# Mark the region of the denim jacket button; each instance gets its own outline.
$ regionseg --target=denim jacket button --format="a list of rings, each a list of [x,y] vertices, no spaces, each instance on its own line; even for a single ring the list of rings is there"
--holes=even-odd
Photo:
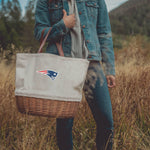
[[[55,7],[58,7],[58,5],[55,5]]]
[[[79,12],[80,16],[82,13],[83,12]]]
[[[92,58],[91,54],[90,56],[89,54],[88,58]]]
[[[81,26],[84,28],[85,28],[85,25]]]
[[[87,40],[85,41],[88,43],[91,41]]]

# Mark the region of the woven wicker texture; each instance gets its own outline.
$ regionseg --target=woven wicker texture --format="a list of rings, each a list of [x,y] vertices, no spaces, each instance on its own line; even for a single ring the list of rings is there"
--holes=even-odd
[[[16,96],[16,101],[18,109],[21,113],[26,113],[31,115],[42,116],[52,117],[61,118],[69,118],[74,117],[78,110],[78,109],[80,102],[74,102],[62,101],[52,100],[42,99],[30,97]]]

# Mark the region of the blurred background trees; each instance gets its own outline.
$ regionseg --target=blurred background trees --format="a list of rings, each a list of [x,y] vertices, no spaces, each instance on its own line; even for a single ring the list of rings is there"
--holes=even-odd
[[[8,48],[10,51],[13,44],[16,48],[20,48],[20,50],[22,46],[24,49],[28,47],[33,47],[33,49],[37,47],[37,41],[35,41],[33,32],[34,28],[34,14],[35,0],[29,0],[26,7],[26,11],[24,16],[22,16],[22,12],[20,4],[18,0],[2,0],[1,2],[0,0],[1,5],[0,10],[0,46],[1,52],[3,48],[3,50],[7,50]]]
[[[19,51],[21,51],[27,48],[28,48],[30,52],[36,52],[39,46],[39,42],[34,39],[34,12],[36,4],[36,0],[28,0],[28,2],[25,10],[25,14],[26,15],[22,16],[22,11],[21,9],[19,0],[0,0],[0,54],[5,51],[7,50],[11,51],[8,53],[13,54],[12,45],[14,45],[16,50],[18,48]],[[131,36],[141,35],[149,39],[150,37],[150,0],[128,0],[127,2],[123,4],[119,7],[111,11],[109,14],[112,28],[114,45],[115,50],[117,49],[121,49],[124,45],[123,46],[124,41],[127,41],[128,37]]]
[[[36,0],[28,0],[28,2],[26,8],[25,16],[23,18],[24,25],[22,35],[21,37],[22,45],[24,48],[28,48],[29,46],[30,50],[30,51],[34,52],[37,51],[38,45],[39,45],[38,41],[35,40],[34,35],[34,26],[35,22],[34,18],[35,4]]]
[[[21,9],[20,4],[18,0],[15,0],[4,2],[4,0],[2,0],[1,3],[2,7],[0,13],[0,47],[4,48],[2,49],[7,49],[12,43],[18,46],[21,44],[20,39],[21,32],[23,28],[23,22],[21,18]]]
[[[129,0],[129,1],[125,3],[119,7],[115,9],[110,12],[110,17],[112,29],[113,33],[117,34],[128,35],[135,35],[139,34],[148,36],[149,38],[150,36],[150,0]]]

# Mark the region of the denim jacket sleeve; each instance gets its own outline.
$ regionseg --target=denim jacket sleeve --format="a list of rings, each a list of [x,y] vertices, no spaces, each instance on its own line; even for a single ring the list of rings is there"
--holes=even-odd
[[[102,63],[104,67],[105,76],[106,75],[115,75],[115,62],[113,46],[112,36],[111,31],[111,27],[110,23],[107,9],[106,4],[104,0],[98,0],[99,8],[98,16],[97,27],[97,32],[101,48],[102,58]]]
[[[68,28],[65,25],[63,19],[62,19],[55,24],[53,25],[51,25],[50,18],[48,3],[48,0],[37,0],[36,8],[35,13],[35,20],[34,35],[37,40],[40,40],[41,38],[42,31],[45,29],[44,33],[43,38],[45,37],[51,26],[52,28],[52,29],[49,36],[48,35],[47,41],[52,40],[56,41],[60,39],[60,37],[64,35],[68,32]]]

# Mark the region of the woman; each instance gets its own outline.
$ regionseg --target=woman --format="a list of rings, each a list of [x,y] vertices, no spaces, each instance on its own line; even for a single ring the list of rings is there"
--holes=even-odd
[[[110,23],[106,5],[104,1],[105,0],[51,0],[38,0],[37,2],[35,14],[35,29],[34,31],[36,40],[40,40],[42,35],[44,38],[51,26],[52,28],[51,32],[47,40],[48,44],[46,52],[58,55],[57,47],[55,43],[62,41],[62,46],[64,53],[65,57],[74,57],[85,58],[89,60],[90,64],[88,70],[87,76],[84,87],[85,96],[91,110],[96,123],[97,128],[96,143],[97,150],[111,150],[113,143],[113,121],[111,101],[108,88],[115,87],[115,74],[114,55],[113,46]],[[74,118],[65,119],[57,118],[57,125],[56,129],[57,139],[58,146],[60,150],[73,150],[72,134],[72,130],[73,122]],[[102,65],[105,67],[103,72]]]

